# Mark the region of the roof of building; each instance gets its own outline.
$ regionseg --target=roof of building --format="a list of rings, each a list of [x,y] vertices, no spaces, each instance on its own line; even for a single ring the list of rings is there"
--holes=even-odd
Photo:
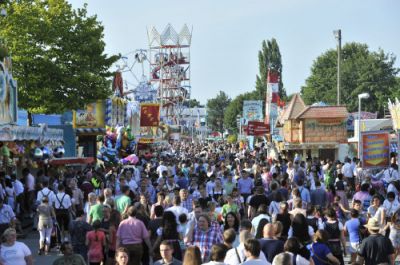
[[[284,112],[282,118],[282,120],[295,119],[299,113],[300,114],[306,107],[306,106],[304,102],[300,96],[300,94],[296,93],[292,98]]]
[[[349,114],[346,107],[344,106],[308,106],[296,116],[296,119],[315,118],[347,118]]]

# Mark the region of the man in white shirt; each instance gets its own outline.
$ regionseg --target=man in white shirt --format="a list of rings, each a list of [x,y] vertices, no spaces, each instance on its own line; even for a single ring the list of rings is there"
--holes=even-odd
[[[55,197],[55,210],[57,223],[59,224],[61,231],[62,236],[64,239],[64,241],[67,241],[67,234],[70,220],[69,213],[70,209],[72,205],[72,201],[69,195],[65,193],[65,188],[63,184],[59,184],[58,187],[58,192],[56,196]]]
[[[182,214],[186,214],[188,217],[188,213],[189,213],[187,209],[181,206],[181,198],[179,196],[175,196],[173,202],[174,206],[167,208],[166,211],[170,211],[173,212],[176,217],[177,222],[179,225],[179,216]]]
[[[28,168],[24,168],[22,171],[22,174],[24,178],[25,182],[25,186],[26,190],[25,199],[26,210],[30,217],[33,217],[33,209],[35,202],[35,179]]]
[[[54,206],[55,200],[55,195],[53,191],[48,188],[48,181],[43,181],[42,185],[43,187],[43,189],[39,191],[38,190],[37,196],[36,203],[39,204],[42,202],[43,197],[47,197],[48,199],[49,205]]]
[[[224,260],[225,265],[226,264],[233,265],[237,265],[241,264],[246,260],[244,244],[247,239],[249,239],[253,238],[253,236],[248,230],[244,230],[240,232],[240,243],[238,247],[236,248],[229,249]],[[261,259],[264,263],[262,264],[270,264],[266,259],[264,253],[260,250],[259,259]]]
[[[383,174],[383,178],[386,183],[391,183],[389,182],[395,181],[399,179],[399,174],[396,168],[395,169],[395,164],[392,164],[390,167],[385,170],[384,170]]]
[[[349,183],[351,191],[352,190],[354,190],[354,186],[355,184],[354,182],[353,169],[350,158],[346,157],[345,159],[345,163],[341,169],[341,172],[346,179],[347,183]]]
[[[168,168],[165,166],[163,161],[160,161],[160,163],[156,170],[156,171],[161,179],[163,177],[162,172],[167,171],[168,171]]]

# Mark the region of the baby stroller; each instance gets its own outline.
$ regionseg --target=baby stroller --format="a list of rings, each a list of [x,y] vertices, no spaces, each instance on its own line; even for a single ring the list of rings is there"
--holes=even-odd
[[[58,223],[54,223],[51,235],[51,240],[50,249],[57,247],[57,249],[59,249],[61,245],[61,231],[59,226]]]

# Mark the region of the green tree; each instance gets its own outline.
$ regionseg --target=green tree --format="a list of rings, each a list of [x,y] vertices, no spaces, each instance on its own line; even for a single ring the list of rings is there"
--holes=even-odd
[[[182,104],[185,104],[183,105],[189,108],[201,107],[205,107],[197,100],[195,99],[188,99],[190,100],[186,101]]]
[[[228,95],[224,92],[219,90],[219,94],[214,98],[208,100],[206,105],[207,109],[207,122],[209,126],[213,130],[221,132],[223,132],[224,128],[224,114],[227,107],[231,101],[231,100]]]
[[[84,104],[100,99],[107,98],[111,93],[109,77],[113,74],[108,70],[118,57],[104,54],[105,43],[103,39],[103,27],[97,20],[97,16],[87,16],[87,5],[80,9],[75,10],[64,0],[18,0],[2,6],[7,9],[8,17],[0,19],[0,34],[4,39],[12,55],[13,61],[13,74],[18,81],[19,97],[19,105],[30,112],[55,113],[60,113],[66,110],[82,108]]]
[[[258,53],[259,68],[259,72],[256,78],[255,90],[240,95],[233,99],[229,106],[227,107],[224,121],[225,127],[234,132],[238,132],[237,124],[236,120],[238,115],[242,115],[243,105],[243,100],[263,100],[265,105],[266,92],[267,90],[267,76],[269,67],[281,73],[281,76],[279,86],[279,95],[282,100],[287,100],[286,90],[283,85],[282,78],[282,66],[280,50],[278,45],[276,39],[272,38],[271,40],[263,41],[261,49]]]
[[[225,110],[224,121],[225,128],[229,129],[231,131],[236,133],[238,132],[237,119],[238,115],[242,116],[243,110],[243,101],[248,100],[261,100],[258,95],[257,91],[253,91],[251,92],[250,92],[238,95],[235,99],[233,99]]]
[[[279,72],[281,76],[279,86],[279,95],[282,100],[286,100],[286,91],[283,85],[282,78],[282,64],[281,55],[278,44],[275,38],[270,39],[272,40],[262,41],[262,47],[258,54],[259,68],[259,73],[256,77],[256,90],[260,99],[265,99],[267,88],[267,79],[268,69],[270,68],[274,70]]]
[[[369,51],[368,46],[364,44],[356,43],[347,43],[342,50],[341,75],[341,104],[346,105],[350,112],[358,110],[358,94],[366,92],[370,93],[370,98],[363,100],[363,109],[367,111],[374,112],[378,111],[381,116],[384,112],[384,108],[387,104],[388,97],[397,93],[396,90],[397,84],[396,79],[399,69],[394,66],[396,57],[391,54],[386,54],[383,50],[373,51]],[[336,50],[330,49],[318,57],[314,62],[311,68],[311,75],[307,78],[306,83],[301,89],[301,93],[306,104],[311,104],[319,101],[323,101],[329,104],[335,105],[337,100],[336,84],[337,80],[337,55]]]

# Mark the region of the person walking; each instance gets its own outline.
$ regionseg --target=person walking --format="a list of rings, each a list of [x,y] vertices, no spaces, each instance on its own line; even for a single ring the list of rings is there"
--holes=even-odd
[[[154,265],[180,265],[183,263],[179,260],[178,260],[173,256],[174,252],[174,248],[172,244],[167,240],[165,240],[161,242],[160,247],[160,252],[162,259],[159,260],[154,263]]]
[[[358,254],[360,263],[365,265],[388,264],[394,264],[394,249],[390,240],[384,236],[379,233],[381,227],[379,221],[375,218],[370,218],[365,226],[369,230],[370,235],[362,241]]]
[[[33,265],[33,261],[31,251],[25,243],[16,241],[17,234],[15,228],[9,228],[4,231],[3,235],[4,241],[1,245],[0,252],[0,262],[4,265]]]
[[[76,219],[72,221],[71,221],[69,229],[71,239],[71,243],[73,248],[73,252],[80,255],[86,260],[87,260],[87,247],[85,244],[86,236],[87,232],[88,232],[92,230],[92,226],[90,225],[84,220],[85,218],[83,210],[79,209],[76,212]]]
[[[49,204],[49,198],[45,196],[45,197],[42,198],[42,203],[38,206],[37,210],[38,218],[38,230],[40,235],[39,244],[39,250],[38,254],[40,255],[44,253],[47,256],[50,248],[51,240],[51,235],[53,227],[53,219],[57,218],[56,217],[55,215],[54,208],[50,205]]]
[[[121,222],[119,226],[117,231],[117,235],[116,248],[120,246],[127,248],[129,255],[129,265],[139,265],[143,254],[143,248],[142,243],[145,242],[148,248],[151,249],[151,247],[148,230],[146,228],[143,222],[136,218],[136,214],[137,212],[134,206],[130,206],[127,211],[129,217]],[[148,254],[151,256],[154,254],[150,253]]]
[[[68,264],[81,265],[86,265],[86,263],[82,256],[78,254],[74,254],[72,245],[68,242],[65,242],[61,244],[60,250],[63,255],[64,256],[60,257],[53,262],[53,265],[64,265]]]
[[[61,230],[61,234],[64,241],[68,241],[68,239],[67,235],[69,227],[70,219],[70,209],[72,205],[71,199],[69,195],[65,193],[65,188],[63,184],[59,184],[58,187],[58,192],[56,196],[55,197],[55,210],[57,223],[59,224]]]
[[[129,260],[128,253],[128,252],[126,248],[121,247],[117,249],[115,255],[115,265],[127,265]]]
[[[94,229],[95,230],[87,232],[86,237],[86,241],[85,241],[88,248],[88,260],[90,265],[100,265],[104,260],[104,250],[106,243],[106,239],[105,234],[104,232],[100,230],[101,226],[101,222],[99,220],[95,220],[92,225]]]

